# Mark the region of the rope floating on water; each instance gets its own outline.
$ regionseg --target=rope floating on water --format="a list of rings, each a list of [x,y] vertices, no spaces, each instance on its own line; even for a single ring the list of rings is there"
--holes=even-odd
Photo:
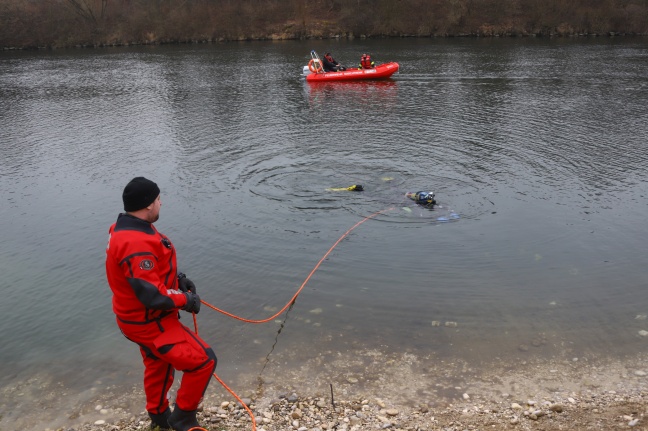
[[[351,232],[366,221],[375,217],[382,213],[392,210],[394,208],[389,208],[384,210],[378,211],[364,218],[355,224],[342,235],[338,239],[328,250],[317,263],[308,275],[297,291],[284,307],[272,316],[265,319],[258,320],[243,318],[220,309],[201,299],[201,303],[210,308],[227,316],[244,322],[257,324],[272,321],[280,315],[294,303],[301,292],[316,271],[342,240],[348,236]],[[213,377],[244,407],[251,419],[252,423],[252,430],[256,431],[256,421],[253,413],[250,409],[239,397],[236,393],[232,390],[218,377],[216,373],[213,373]],[[193,314],[193,318],[196,335],[198,333],[198,326],[195,312]],[[203,428],[199,427],[194,427],[188,431],[208,431]],[[333,393],[333,389],[331,384],[331,401],[334,407]]]
[[[256,320],[244,318],[222,310],[214,306],[203,300],[201,300],[202,304],[214,310],[232,318],[245,322],[254,324],[265,323],[273,320],[283,313],[291,304],[293,304],[303,289],[323,262],[331,253],[343,239],[347,237],[352,231],[365,222],[383,213],[394,209],[394,207],[382,210],[365,217],[355,224],[342,235],[329,249],[322,257],[308,275],[300,287],[288,303],[280,310],[275,314],[265,319]]]

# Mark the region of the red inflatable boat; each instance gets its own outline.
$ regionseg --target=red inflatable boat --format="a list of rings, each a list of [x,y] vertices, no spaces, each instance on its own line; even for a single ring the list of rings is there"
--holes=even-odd
[[[306,76],[306,82],[313,82],[347,81],[352,80],[369,80],[386,79],[390,77],[399,70],[399,65],[395,62],[388,62],[390,63],[381,64],[369,69],[348,69],[344,71],[332,72],[324,72],[319,68],[313,67],[313,65],[305,66],[303,71]]]

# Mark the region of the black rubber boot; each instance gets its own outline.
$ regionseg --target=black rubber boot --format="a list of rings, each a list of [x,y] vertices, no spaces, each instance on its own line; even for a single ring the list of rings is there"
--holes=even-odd
[[[200,427],[200,426],[196,418],[196,410],[190,411],[186,411],[181,409],[176,405],[168,420],[169,424],[174,431],[187,431],[195,427]]]
[[[162,431],[171,430],[171,428],[168,422],[169,417],[171,416],[171,412],[168,407],[163,413],[159,414],[148,413],[151,420],[151,430],[157,431],[158,430]]]

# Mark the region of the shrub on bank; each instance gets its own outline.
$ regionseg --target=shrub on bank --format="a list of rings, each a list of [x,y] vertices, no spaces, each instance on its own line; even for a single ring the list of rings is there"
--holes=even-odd
[[[574,0],[567,2],[560,0],[401,0],[267,0],[186,0],[182,2],[162,0],[0,0],[0,48],[23,48],[176,43],[241,40],[378,37],[524,36],[556,36],[621,34],[648,35],[648,4],[643,0],[628,0],[621,2]]]

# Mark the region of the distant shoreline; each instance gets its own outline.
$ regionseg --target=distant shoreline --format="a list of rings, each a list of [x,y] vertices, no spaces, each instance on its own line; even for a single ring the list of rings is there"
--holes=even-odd
[[[596,38],[645,38],[648,34],[631,34],[610,32],[606,34],[600,34],[596,33],[588,34],[550,35],[525,34],[495,35],[464,34],[437,36],[388,36],[366,37],[333,36],[329,37],[279,37],[273,36],[253,38],[229,39],[187,39],[160,41],[101,43],[93,43],[77,44],[66,46],[54,46],[50,45],[34,46],[21,46],[17,47],[5,46],[0,48],[1,51],[36,51],[66,49],[90,49],[147,46],[190,45],[217,44],[239,42],[297,41],[345,39],[349,40],[362,39],[360,40],[373,39],[458,39],[462,38],[469,39],[497,39],[516,38],[561,39]]]
[[[623,2],[595,2],[584,0],[538,2],[533,0],[496,1],[488,0],[401,0],[397,1],[331,0],[312,2],[298,0],[287,2],[248,0],[224,0],[169,2],[145,0],[116,2],[105,0],[68,0],[60,2],[32,2],[0,0],[0,46],[4,49],[47,49],[78,47],[97,47],[242,41],[389,38],[504,37],[599,37],[648,35],[648,4],[643,0],[627,0]]]

